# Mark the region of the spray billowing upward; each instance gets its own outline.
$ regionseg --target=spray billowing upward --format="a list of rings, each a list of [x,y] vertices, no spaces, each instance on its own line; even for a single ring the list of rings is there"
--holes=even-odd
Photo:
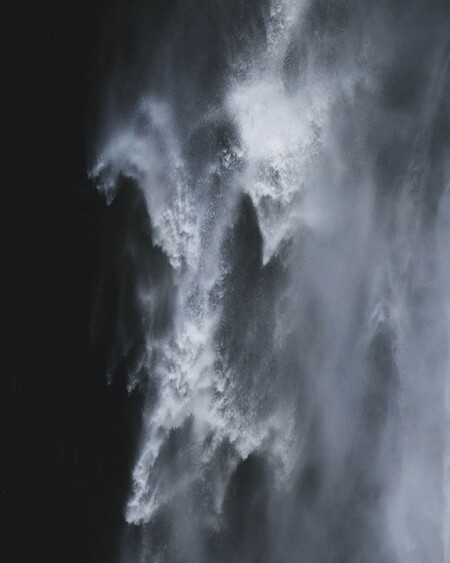
[[[143,221],[150,234],[123,240],[132,270],[117,273],[118,281],[132,278],[132,297],[138,321],[125,323],[126,302],[119,307],[116,354],[127,358],[135,340],[141,342],[129,367],[129,390],[138,387],[145,397],[138,448],[125,517],[140,532],[125,536],[122,561],[219,562],[239,561],[298,562],[446,562],[450,556],[449,474],[450,208],[449,9],[445,2],[386,1],[268,0],[213,2],[175,2],[166,9],[142,8],[133,28],[136,42],[131,69],[116,68],[92,173],[110,201],[131,182],[148,214],[131,216],[130,231]]]

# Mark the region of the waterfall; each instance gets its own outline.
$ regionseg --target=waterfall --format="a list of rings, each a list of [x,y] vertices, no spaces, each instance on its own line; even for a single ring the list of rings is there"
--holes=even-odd
[[[128,32],[118,36],[110,75],[99,111],[91,173],[109,203],[127,189],[137,194],[137,211],[128,218],[130,230],[140,228],[145,235],[122,240],[129,270],[115,273],[133,298],[117,307],[116,339],[109,377],[120,359],[127,365],[129,391],[142,397],[141,421],[125,516],[120,562],[214,562],[326,563],[331,562],[444,563],[450,560],[450,6],[445,1],[383,0],[181,0],[165,3],[143,2],[129,12]],[[129,307],[135,307],[136,323],[125,322]]]

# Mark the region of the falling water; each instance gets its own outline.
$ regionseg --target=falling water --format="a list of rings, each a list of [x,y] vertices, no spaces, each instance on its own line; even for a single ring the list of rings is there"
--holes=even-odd
[[[125,296],[118,306],[110,376],[120,360],[127,365],[129,391],[143,396],[140,429],[125,516],[120,562],[253,562],[294,563],[363,562],[435,563],[450,562],[450,5],[444,0],[346,0],[180,0],[166,3],[148,2],[129,10],[128,34],[118,35],[114,64],[99,114],[98,139],[91,172],[109,203],[128,190],[137,202],[129,214],[121,246],[127,267],[116,274]]]

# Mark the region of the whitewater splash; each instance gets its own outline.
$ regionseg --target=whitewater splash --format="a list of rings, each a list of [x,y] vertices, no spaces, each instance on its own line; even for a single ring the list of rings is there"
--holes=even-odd
[[[140,439],[125,521],[140,528],[140,537],[124,540],[122,561],[220,561],[320,562],[324,561],[449,562],[450,277],[449,9],[437,0],[425,9],[419,2],[381,3],[279,0],[243,3],[242,2],[179,2],[166,13],[142,11],[139,37],[156,36],[136,49],[136,68],[147,76],[137,86],[128,70],[131,107],[125,110],[111,86],[108,115],[91,173],[110,202],[127,178],[142,192],[151,232],[147,253],[162,252],[162,262],[136,281],[134,296],[141,312],[139,369],[130,369],[129,390],[138,386],[145,396]]]

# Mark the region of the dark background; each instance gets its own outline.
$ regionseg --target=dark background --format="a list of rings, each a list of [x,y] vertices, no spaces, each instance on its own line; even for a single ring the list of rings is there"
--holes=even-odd
[[[1,560],[7,562],[110,562],[114,560],[122,519],[122,509],[128,486],[130,419],[129,399],[123,381],[118,377],[108,386],[106,375],[107,339],[93,340],[92,335],[92,310],[104,258],[104,233],[109,221],[108,208],[87,177],[87,153],[90,140],[89,115],[95,112],[95,97],[99,91],[103,72],[102,29],[112,9],[111,1],[64,0],[60,2],[31,3],[18,6],[17,18],[5,19],[15,35],[9,49],[21,52],[9,81],[15,108],[12,112],[16,137],[13,143],[18,155],[11,181],[4,180],[6,225],[6,275],[8,283],[4,322],[7,335],[4,371],[1,378],[1,423],[2,509],[6,518],[2,531]],[[105,306],[101,313],[107,321],[114,313]]]

